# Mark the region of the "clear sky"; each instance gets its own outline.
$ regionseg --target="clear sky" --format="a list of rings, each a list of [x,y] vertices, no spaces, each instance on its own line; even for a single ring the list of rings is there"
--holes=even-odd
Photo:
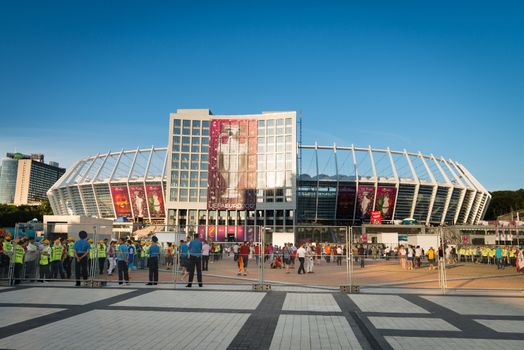
[[[69,166],[77,159],[110,150],[167,145],[168,116],[178,108],[209,108],[216,114],[248,114],[279,110],[303,111],[303,143],[383,147],[441,155],[464,164],[488,190],[524,188],[524,2],[520,1],[309,1],[106,1],[47,1],[1,0],[0,5],[0,156],[14,150],[26,153],[45,153],[47,159]]]

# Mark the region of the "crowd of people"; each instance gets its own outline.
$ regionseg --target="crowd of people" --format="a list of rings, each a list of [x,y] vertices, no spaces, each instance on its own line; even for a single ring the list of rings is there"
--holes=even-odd
[[[88,275],[97,276],[106,274],[110,276],[117,270],[119,284],[129,284],[129,270],[149,269],[149,285],[158,284],[158,269],[163,266],[167,270],[174,268],[177,262],[180,270],[181,280],[187,281],[187,286],[191,287],[196,270],[198,284],[202,286],[202,271],[209,271],[209,265],[231,256],[238,269],[237,276],[247,276],[250,262],[256,266],[268,262],[271,269],[283,269],[287,274],[298,265],[297,274],[307,274],[314,273],[314,267],[323,261],[328,264],[335,263],[340,267],[345,263],[348,254],[346,245],[314,242],[286,243],[280,246],[269,243],[262,248],[260,244],[251,242],[229,243],[209,242],[198,238],[181,240],[178,244],[171,242],[160,244],[155,236],[149,240],[135,241],[128,239],[106,239],[93,242],[83,230],[78,240],[62,237],[51,242],[46,239],[38,241],[31,237],[25,237],[12,240],[9,234],[0,237],[0,279],[10,278],[12,284],[18,284],[23,280],[45,282],[49,280],[71,279],[74,271],[75,285],[80,285],[80,278],[87,280]],[[466,245],[462,246],[448,245],[425,250],[419,246],[404,244],[394,247],[377,244],[356,244],[351,246],[351,253],[355,262],[364,268],[366,260],[398,259],[403,270],[420,269],[424,263],[430,271],[434,269],[439,259],[444,259],[447,264],[468,263],[496,265],[499,270],[509,266],[517,267],[517,271],[524,272],[524,261],[523,250],[515,246],[480,246]]]

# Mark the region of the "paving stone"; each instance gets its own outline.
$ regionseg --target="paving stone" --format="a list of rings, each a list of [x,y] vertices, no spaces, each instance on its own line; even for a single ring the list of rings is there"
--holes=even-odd
[[[524,320],[491,320],[475,319],[475,321],[500,333],[524,333]]]
[[[361,349],[360,345],[345,317],[341,316],[291,315],[281,315],[278,320],[275,332],[271,342],[270,349],[339,349]]]
[[[11,291],[3,292],[0,298],[0,303],[13,304],[42,304],[51,305],[55,304],[72,305],[83,305],[116,296],[131,292],[134,289],[101,289],[69,288],[38,288],[15,289]]]
[[[69,348],[114,349],[119,347],[115,344],[120,344],[127,349],[208,349],[226,349],[249,316],[248,314],[193,313],[183,312],[126,311],[95,310],[86,313],[46,325],[5,338],[0,340],[0,348],[33,349],[64,349]]]
[[[368,317],[375,328],[380,329],[403,330],[417,330],[440,331],[460,331],[460,330],[442,319],[434,318],[425,318],[403,317]]]
[[[429,313],[428,311],[410,302],[399,296],[393,295],[361,295],[353,294],[347,296],[364,312],[393,313],[403,313],[422,314]]]
[[[394,350],[407,350],[433,348],[437,349],[485,350],[501,349],[508,350],[521,350],[524,345],[524,341],[518,340],[486,339],[449,338],[409,337],[386,336],[385,338]]]
[[[213,291],[191,291],[187,290],[181,291],[176,290],[170,291],[162,290],[152,292],[145,295],[129,299],[112,305],[113,306],[135,306],[139,305],[143,307],[159,307],[184,308],[211,309],[255,310],[266,293],[243,292]]]
[[[51,314],[57,312],[64,310],[60,308],[43,308],[21,307],[0,307],[0,327],[5,327],[9,325],[29,320],[38,317]]]
[[[477,297],[455,296],[424,296],[423,298],[463,315],[481,315],[504,316],[520,316],[524,315],[524,299],[520,298],[488,297]]]
[[[291,311],[307,311],[330,312],[341,312],[340,308],[331,294],[307,294],[287,293],[282,310]]]

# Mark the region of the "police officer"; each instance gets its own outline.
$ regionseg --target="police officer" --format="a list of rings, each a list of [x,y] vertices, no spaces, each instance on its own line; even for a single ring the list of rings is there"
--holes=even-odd
[[[87,280],[88,277],[87,266],[88,255],[90,251],[90,244],[86,240],[88,234],[84,231],[79,231],[79,237],[80,239],[75,242],[73,247],[75,258],[76,263],[75,268],[75,273],[76,281],[75,286],[80,286],[80,275],[82,274],[83,279]]]
[[[158,281],[158,269],[160,253],[160,248],[158,244],[157,245],[158,239],[156,236],[152,236],[152,241],[153,243],[149,246],[148,250],[149,260],[149,283],[146,285],[157,285]]]

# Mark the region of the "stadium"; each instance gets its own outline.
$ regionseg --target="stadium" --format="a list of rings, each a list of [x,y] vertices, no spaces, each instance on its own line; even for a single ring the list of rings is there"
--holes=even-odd
[[[163,224],[219,241],[231,238],[252,240],[255,226],[263,226],[277,232],[295,232],[301,226],[352,226],[372,223],[397,224],[406,220],[428,226],[447,225],[476,225],[482,219],[491,198],[490,194],[462,164],[444,157],[399,150],[332,145],[307,145],[297,141],[297,120],[295,112],[265,112],[255,115],[215,116],[208,110],[180,109],[171,114],[167,147],[127,150],[94,155],[77,161],[47,193],[55,215],[78,215],[114,219],[125,217],[131,221],[155,224]]]

